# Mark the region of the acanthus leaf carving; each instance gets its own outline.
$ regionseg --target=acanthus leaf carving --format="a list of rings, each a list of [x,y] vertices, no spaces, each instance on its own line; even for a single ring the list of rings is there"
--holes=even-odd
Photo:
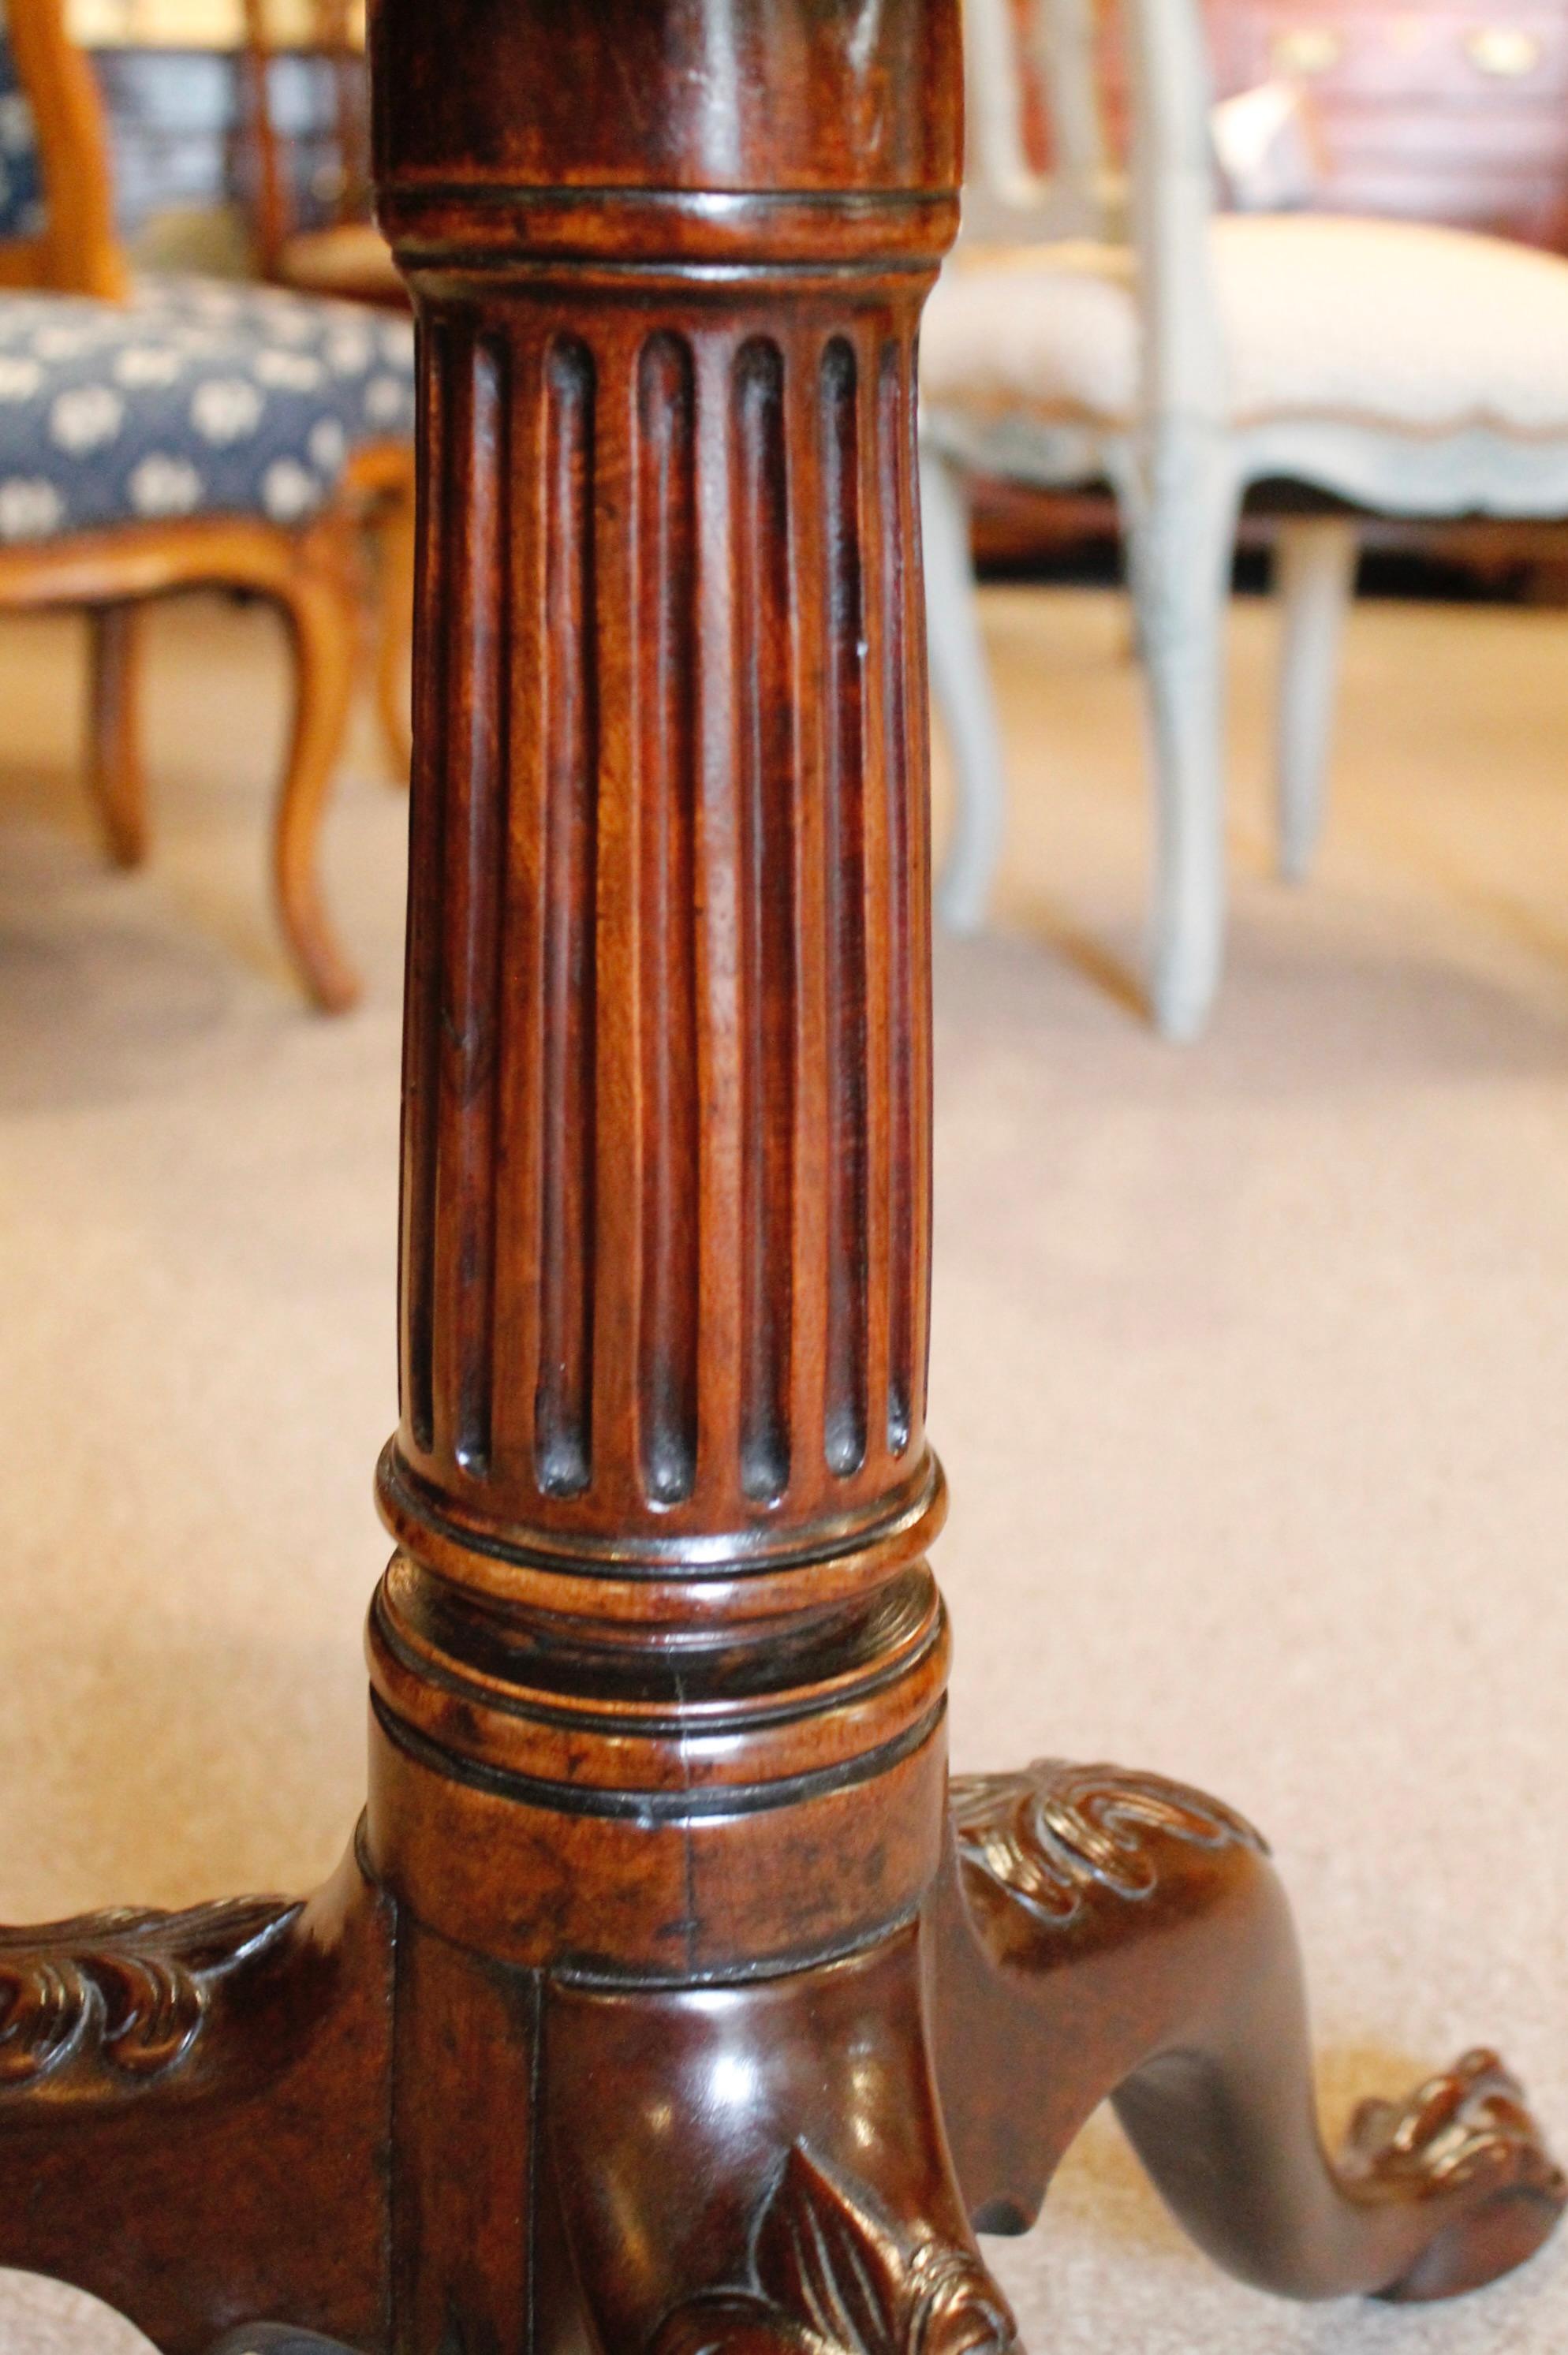
[[[1459,2188],[1483,2174],[1560,2203],[1564,2196],[1564,2178],[1547,2152],[1540,2128],[1525,2104],[1522,2089],[1494,2051],[1479,2048],[1464,2055],[1453,2069],[1429,2079],[1403,2102],[1373,2099],[1361,2103],[1353,2118],[1341,2166],[1347,2179],[1368,2198],[1408,2196],[1413,2187],[1430,2193]]]
[[[972,2251],[928,2233],[909,2241],[798,2143],[791,2148],[760,2212],[752,2235],[750,2286],[706,2292],[677,2307],[659,2328],[649,2355],[1002,2355],[1016,2345],[1017,2326],[1007,2303]]]
[[[299,1906],[274,1898],[217,1902],[181,1913],[121,1910],[24,1929],[0,1929],[0,2095],[48,2080],[98,2092],[162,2076],[187,2059],[200,2034],[214,1984],[269,1949],[299,1914]]]
[[[1266,1854],[1266,1842],[1245,1819],[1221,1802],[1165,1778],[1103,1764],[1080,1766],[1042,1759],[1020,1773],[956,1778],[951,1785],[952,1814],[960,1862],[968,1871],[981,1875],[1051,1928],[1065,1928],[1075,1921],[1096,1887],[1129,1902],[1147,1898],[1160,1884],[1160,1845],[1171,1841],[1211,1850],[1241,1845]]]

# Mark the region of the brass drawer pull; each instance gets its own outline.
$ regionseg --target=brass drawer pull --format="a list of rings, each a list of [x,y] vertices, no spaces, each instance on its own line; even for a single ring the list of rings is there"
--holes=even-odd
[[[1542,43],[1537,36],[1519,27],[1491,26],[1476,28],[1466,38],[1465,48],[1471,64],[1482,74],[1499,79],[1524,79],[1537,70],[1541,61]]]
[[[1275,69],[1288,75],[1317,76],[1330,71],[1343,58],[1345,48],[1344,35],[1328,27],[1302,26],[1285,29],[1275,36],[1271,47]]]

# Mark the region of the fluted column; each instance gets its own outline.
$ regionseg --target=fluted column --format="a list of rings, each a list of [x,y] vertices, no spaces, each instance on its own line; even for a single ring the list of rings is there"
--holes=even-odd
[[[944,1636],[923,1550],[941,1508],[923,1425],[929,1253],[929,967],[923,666],[915,485],[914,346],[919,304],[953,223],[955,124],[917,102],[948,82],[955,30],[949,0],[480,0],[439,11],[381,0],[379,176],[383,217],[414,286],[421,326],[422,485],[405,1076],[400,1432],[382,1465],[382,1502],[400,1547],[372,1624],[382,1773],[371,1827],[389,1876],[417,1910],[444,1916],[463,1863],[447,1853],[480,1790],[582,1870],[583,1839],[615,1885],[668,1870],[676,1915],[638,1901],[620,1934],[593,1930],[601,1961],[675,1969],[851,1937],[912,1902],[935,1854]],[[757,1911],[744,1833],[704,1831],[737,1811],[888,1852],[883,1886]],[[528,1961],[575,1949],[571,1907],[517,1947]],[[436,44],[462,47],[468,80],[435,70]]]

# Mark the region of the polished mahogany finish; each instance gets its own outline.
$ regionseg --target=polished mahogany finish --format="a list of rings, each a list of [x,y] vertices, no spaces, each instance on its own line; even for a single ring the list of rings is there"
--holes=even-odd
[[[0,2259],[67,2273],[123,2307],[172,2355],[265,2314],[377,2355],[969,2355],[1016,2335],[974,2234],[1028,2223],[1064,2142],[1108,2092],[1179,2214],[1224,2263],[1286,2292],[1435,2296],[1491,2276],[1545,2237],[1563,2194],[1513,2086],[1488,2055],[1364,2123],[1338,2168],[1317,2143],[1294,1946],[1260,1839],[1220,1805],[1146,1777],[1065,1768],[946,1785],[945,1622],[926,1558],[944,1493],[923,1432],[930,1209],[925,700],[914,468],[914,338],[921,299],[955,222],[957,54],[953,0],[384,0],[376,22],[380,197],[421,321],[421,485],[401,1232],[401,1422],[379,1479],[397,1552],[371,1611],[371,1802],[343,1883],[313,1905],[18,1933],[0,1954]]]
[[[946,10],[901,0],[862,61],[852,17],[824,10],[712,12],[680,39],[645,6],[549,13],[557,69],[537,71],[538,22],[505,18],[483,87],[437,104],[419,18],[381,19],[380,191],[421,315],[426,514],[421,574],[404,1133],[401,1430],[382,1467],[382,1505],[400,1547],[371,1621],[377,1719],[370,1848],[382,1878],[431,1925],[525,1964],[704,1973],[829,1953],[909,1913],[936,1866],[945,1630],[923,1549],[941,1515],[941,1479],[923,1439],[929,1161],[923,681],[914,528],[914,336],[920,299],[954,224],[955,131],[887,61],[909,50],[944,69],[954,33]],[[605,73],[645,100],[646,121],[591,92]]]

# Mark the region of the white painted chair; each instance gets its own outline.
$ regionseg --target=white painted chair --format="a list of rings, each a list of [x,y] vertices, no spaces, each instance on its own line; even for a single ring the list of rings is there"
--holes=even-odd
[[[933,679],[960,784],[955,835],[939,883],[940,913],[959,931],[982,923],[1006,815],[1002,755],[975,605],[964,483],[972,471],[1047,485],[1108,480],[1122,512],[1151,720],[1156,850],[1150,952],[1150,998],[1161,1031],[1186,1039],[1203,1028],[1221,974],[1224,929],[1223,628],[1238,503],[1250,482],[1285,478],[1380,514],[1555,517],[1568,514],[1568,261],[1488,238],[1418,225],[1312,215],[1217,215],[1211,153],[1208,69],[1196,0],[1121,0],[1133,119],[1126,183],[1109,169],[1096,82],[1093,0],[1033,0],[1037,66],[1052,112],[1057,174],[1043,185],[1026,163],[1013,0],[966,0],[971,137],[965,236],[929,306],[923,334],[923,475]],[[1289,519],[1281,532],[1282,655],[1276,752],[1282,872],[1304,876],[1319,834],[1342,619],[1354,585],[1355,521],[1332,514]]]

